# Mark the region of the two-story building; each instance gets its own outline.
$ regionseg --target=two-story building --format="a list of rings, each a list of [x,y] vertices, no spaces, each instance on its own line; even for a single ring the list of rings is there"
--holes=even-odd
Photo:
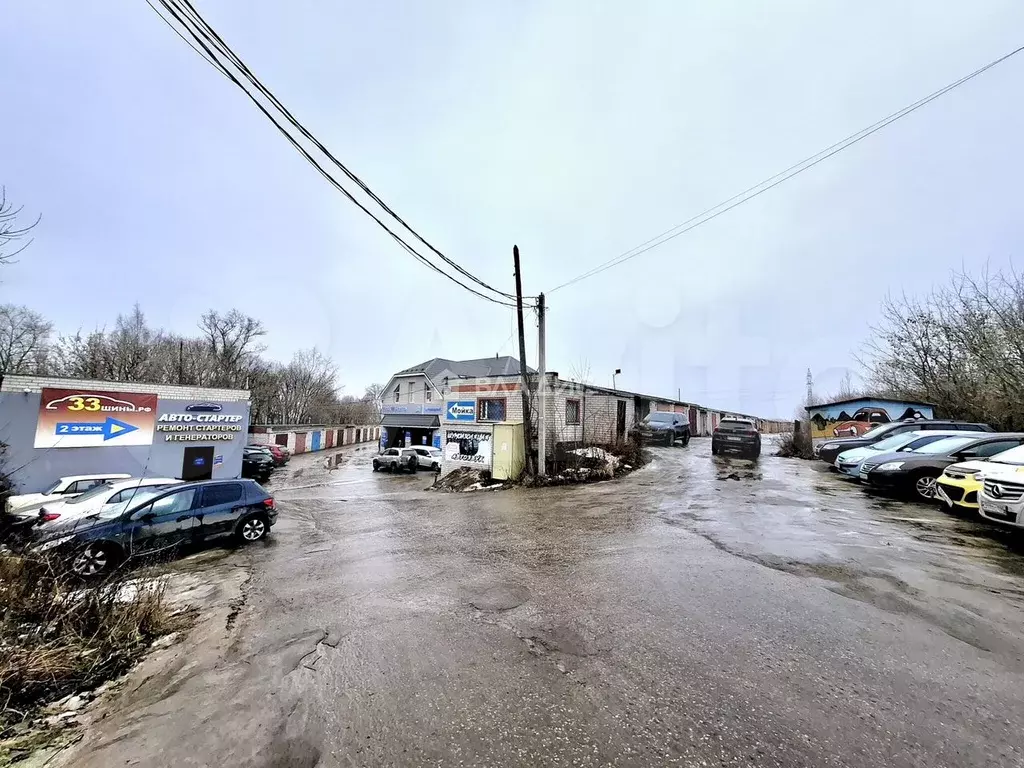
[[[382,396],[381,448],[424,444],[442,447],[440,426],[445,400],[459,383],[470,379],[483,378],[489,380],[517,380],[520,375],[520,362],[513,357],[496,357],[462,361],[435,358],[395,373],[385,386]],[[490,416],[501,416],[500,421],[505,421],[505,415],[492,410]]]

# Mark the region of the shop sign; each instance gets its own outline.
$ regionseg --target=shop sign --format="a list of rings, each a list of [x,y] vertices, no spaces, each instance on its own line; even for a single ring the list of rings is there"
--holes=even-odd
[[[209,403],[188,405],[181,413],[162,413],[157,420],[156,431],[161,434],[165,442],[230,442],[245,431],[247,425],[243,424],[243,415],[225,414],[215,412]]]
[[[489,432],[446,430],[444,456],[447,461],[456,463],[489,468],[491,464],[492,448],[491,436]]]
[[[151,445],[153,439],[157,402],[157,394],[42,388],[34,448],[62,448]]]
[[[446,403],[445,416],[445,420],[450,421],[471,422],[475,421],[476,407],[476,400],[468,400],[466,401],[449,401]]]

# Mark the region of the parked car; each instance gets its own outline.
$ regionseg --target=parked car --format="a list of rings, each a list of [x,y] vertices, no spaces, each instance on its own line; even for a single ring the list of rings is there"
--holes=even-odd
[[[719,455],[726,453],[737,453],[748,458],[755,459],[759,457],[761,450],[761,437],[754,422],[747,419],[723,418],[712,434],[712,455]]]
[[[982,517],[995,522],[1024,529],[1024,447],[1018,447],[994,456],[986,462],[981,474],[974,473],[975,479],[981,481],[982,487],[978,495],[979,511]]]
[[[56,482],[40,493],[22,494],[8,497],[6,504],[6,511],[10,513],[25,509],[37,507],[45,503],[74,497],[83,493],[93,487],[111,481],[120,480],[130,478],[131,474],[117,473],[105,473],[107,474],[79,475],[58,478]]]
[[[5,537],[22,538],[33,528],[51,526],[58,520],[62,522],[74,520],[94,514],[115,515],[119,514],[136,501],[182,481],[172,478],[133,478],[100,484],[79,495],[69,499],[57,498],[38,507],[24,508],[5,515],[0,530],[5,531]]]
[[[374,472],[382,469],[389,472],[401,472],[405,471],[416,472],[419,465],[419,457],[414,448],[389,448],[373,459],[372,464]]]
[[[265,482],[270,476],[275,466],[274,459],[268,451],[246,447],[243,451],[241,476],[244,478],[254,479],[258,482]]]
[[[1015,475],[1020,472],[1024,462],[1024,447],[1018,446],[988,458],[961,462],[948,466],[937,480],[936,491],[936,498],[947,510],[976,513],[980,511],[980,494],[983,488],[983,481],[988,474],[997,474],[1009,467]],[[1019,478],[1010,478],[1019,482]]]
[[[441,470],[441,463],[443,459],[443,455],[441,450],[435,447],[429,446],[418,446],[411,449],[416,453],[418,468],[426,469],[437,472]]]
[[[910,451],[946,437],[966,434],[961,431],[913,431],[900,433],[884,439],[872,445],[852,449],[844,451],[837,456],[834,466],[842,475],[859,481],[860,466],[862,462],[878,454],[892,452]]]
[[[941,420],[909,419],[880,425],[858,437],[828,440],[814,448],[815,455],[832,465],[840,452],[870,445],[897,434],[913,431],[928,431],[932,430],[949,431],[994,432],[993,428],[986,424]]]
[[[960,462],[990,457],[1024,443],[1024,433],[992,433],[983,436],[979,434],[946,437],[912,451],[884,453],[861,464],[860,478],[873,487],[905,493],[920,499],[930,501],[934,499],[937,479],[948,466]]]
[[[688,444],[690,437],[690,427],[687,415],[679,413],[652,411],[640,422],[639,431],[644,439],[651,442],[662,442],[666,445],[671,446],[675,444],[676,440],[681,440],[684,446]]]
[[[185,544],[232,536],[243,542],[257,541],[265,537],[278,518],[274,498],[253,480],[227,480],[213,480],[185,483],[162,489],[115,515],[98,513],[34,531],[25,548],[35,553],[50,553],[67,559],[72,572],[84,578],[104,575],[126,559],[169,550]]]
[[[283,466],[290,458],[290,454],[286,454],[279,446],[272,444],[251,444],[246,446],[248,449],[261,451],[271,457],[275,467]]]

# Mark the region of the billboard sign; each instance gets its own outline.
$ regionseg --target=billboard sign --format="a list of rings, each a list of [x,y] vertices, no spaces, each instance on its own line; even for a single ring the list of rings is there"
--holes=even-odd
[[[476,401],[472,400],[466,401],[449,401],[446,403],[445,416],[446,421],[471,422],[475,421],[476,405]]]
[[[446,461],[457,464],[473,466],[490,469],[492,456],[492,444],[490,432],[480,431],[457,431],[453,429],[448,429],[445,434],[446,444],[444,450],[444,457]]]
[[[40,405],[34,444],[34,448],[61,448],[150,445],[153,439],[157,405],[157,394],[48,388],[44,388],[41,393]]]

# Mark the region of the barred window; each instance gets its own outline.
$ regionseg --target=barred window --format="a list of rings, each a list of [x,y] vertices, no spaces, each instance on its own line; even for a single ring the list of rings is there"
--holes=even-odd
[[[567,425],[579,425],[581,420],[581,413],[580,400],[576,399],[567,399],[565,405],[565,421]]]
[[[476,417],[478,421],[505,421],[506,401],[503,397],[499,399],[479,399],[477,403],[477,413]]]

